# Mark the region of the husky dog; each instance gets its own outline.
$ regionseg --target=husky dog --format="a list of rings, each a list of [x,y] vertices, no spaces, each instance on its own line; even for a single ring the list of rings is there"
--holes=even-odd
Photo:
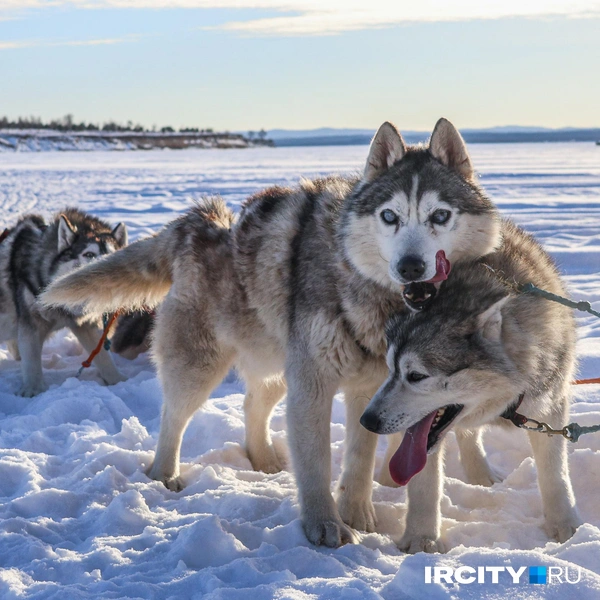
[[[565,295],[565,289],[550,257],[528,234],[507,220],[502,227],[502,244],[497,251],[472,264],[458,264],[449,279],[442,283],[438,296],[424,311],[407,320],[402,314],[391,319],[387,330],[389,377],[371,401],[361,419],[364,426],[375,433],[388,434],[406,429],[402,443],[389,462],[390,473],[397,483],[408,486],[408,508],[405,531],[398,547],[411,552],[439,550],[444,436],[452,427],[456,432],[464,467],[470,482],[488,485],[499,480],[488,467],[480,438],[482,425],[513,426],[508,417],[517,408],[528,417],[560,427],[568,421],[570,385],[575,369],[575,321],[569,308],[534,296],[517,292],[518,286],[529,282],[556,294]],[[565,438],[528,432],[536,463],[547,533],[561,543],[570,538],[580,523],[570,482]]]
[[[42,217],[35,215],[25,216],[11,229],[0,244],[0,342],[8,342],[9,349],[15,358],[21,360],[23,382],[19,394],[26,397],[31,397],[45,391],[47,387],[43,380],[41,356],[43,343],[49,334],[64,327],[69,327],[88,353],[95,347],[100,338],[97,328],[98,322],[58,309],[41,308],[36,302],[38,295],[52,280],[94,260],[99,256],[113,252],[125,246],[127,242],[126,226],[122,222],[111,230],[110,226],[96,218],[71,207],[57,216],[47,226]],[[122,380],[107,351],[101,351],[94,361],[106,383],[113,384]]]
[[[499,243],[499,221],[495,207],[475,183],[473,169],[462,137],[445,118],[436,125],[428,147],[407,148],[394,125],[383,123],[373,140],[362,179],[334,177],[303,182],[295,189],[272,187],[252,197],[245,203],[238,220],[220,200],[207,200],[151,238],[140,240],[122,251],[57,281],[43,296],[45,305],[78,307],[95,314],[122,307],[154,306],[166,296],[158,311],[153,337],[153,350],[165,396],[158,447],[149,475],[174,490],[182,489],[179,466],[181,438],[189,420],[234,363],[246,382],[246,447],[254,469],[276,472],[282,467],[268,436],[269,413],[287,391],[288,437],[298,487],[304,530],[311,543],[335,546],[357,539],[350,527],[371,532],[376,524],[371,492],[377,436],[360,426],[359,419],[368,401],[387,377],[385,323],[392,314],[406,310],[401,292],[408,282],[440,282],[454,264],[490,253]],[[330,491],[330,418],[333,395],[341,389],[346,397],[348,439],[336,505]]]

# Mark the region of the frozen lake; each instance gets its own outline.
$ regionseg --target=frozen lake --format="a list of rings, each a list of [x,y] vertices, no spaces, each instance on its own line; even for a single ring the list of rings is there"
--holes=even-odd
[[[537,565],[583,567],[579,584],[513,586],[509,577],[497,585],[430,586],[430,598],[559,598],[598,599],[600,590],[600,434],[585,437],[569,450],[573,482],[584,524],[565,545],[549,541],[544,532],[535,469],[523,432],[488,432],[485,441],[490,460],[506,478],[489,489],[465,484],[453,437],[449,435],[448,474],[442,506],[444,539],[450,554],[404,556],[392,542],[406,508],[404,490],[375,485],[374,496],[380,531],[362,535],[362,545],[327,551],[309,546],[300,529],[293,476],[287,471],[273,475],[252,472],[243,448],[242,386],[231,376],[218,388],[204,410],[192,419],[183,447],[185,490],[177,495],[145,477],[144,469],[151,459],[158,434],[161,393],[149,358],[116,361],[129,380],[109,388],[98,384],[92,368],[79,381],[73,377],[84,355],[71,335],[61,332],[46,344],[43,363],[49,391],[29,401],[13,395],[19,384],[19,367],[0,344],[0,598],[144,598],[263,599],[356,598],[397,600],[422,597],[424,565]],[[21,213],[38,212],[49,215],[67,205],[79,206],[112,222],[125,221],[133,239],[154,231],[190,207],[190,198],[219,193],[235,208],[250,194],[272,184],[294,185],[300,177],[360,172],[366,158],[367,146],[183,151],[0,154],[0,227],[11,225]],[[504,213],[535,234],[553,255],[564,272],[574,298],[589,300],[600,311],[600,147],[583,143],[470,145],[470,151],[482,185]],[[579,317],[580,376],[600,377],[600,320]],[[575,387],[573,418],[583,424],[600,423],[600,385]],[[332,421],[333,477],[339,474],[345,426],[343,401],[335,399]],[[277,448],[286,447],[284,406],[277,407],[271,426]],[[383,444],[378,451],[378,467],[383,457]]]

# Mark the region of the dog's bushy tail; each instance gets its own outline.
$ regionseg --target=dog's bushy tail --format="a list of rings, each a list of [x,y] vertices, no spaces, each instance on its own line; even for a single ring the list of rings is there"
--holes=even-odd
[[[118,310],[135,310],[145,308],[155,308],[169,292],[173,279],[174,264],[177,258],[185,252],[187,245],[194,242],[198,236],[217,236],[228,235],[234,216],[222,200],[217,198],[204,200],[182,217],[172,222],[156,235],[137,241],[118,251],[57,279],[49,285],[40,297],[41,305],[53,308],[64,308],[74,311],[82,311],[86,314],[97,316]]]

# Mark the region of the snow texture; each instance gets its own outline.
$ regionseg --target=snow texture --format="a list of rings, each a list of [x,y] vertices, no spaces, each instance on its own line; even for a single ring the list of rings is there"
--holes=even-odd
[[[455,441],[450,433],[445,492],[442,503],[445,555],[404,555],[394,545],[406,509],[405,491],[374,485],[374,500],[379,522],[378,533],[361,535],[361,544],[333,550],[312,547],[302,534],[293,476],[288,470],[274,475],[253,472],[243,449],[242,386],[232,373],[191,421],[183,445],[185,491],[175,494],[143,474],[153,455],[159,429],[161,390],[147,355],[130,362],[117,356],[117,364],[130,379],[111,387],[102,386],[92,367],[79,380],[74,377],[84,354],[72,335],[61,331],[45,345],[43,363],[50,390],[30,400],[15,395],[20,379],[19,366],[0,345],[0,598],[72,599],[87,598],[309,599],[326,598],[397,600],[407,598],[546,598],[590,600],[600,598],[600,434],[586,436],[569,448],[573,484],[584,523],[570,541],[558,545],[544,534],[535,466],[523,431],[488,431],[484,441],[492,464],[506,479],[489,489],[465,484]],[[125,221],[134,239],[152,232],[190,207],[190,198],[219,192],[235,208],[249,194],[271,184],[293,184],[299,177],[359,170],[365,158],[364,146],[138,153],[79,153],[3,154],[0,175],[0,225],[11,225],[21,213],[38,211],[48,215],[69,203],[114,222]],[[590,144],[472,145],[472,155],[484,186],[503,211],[536,235],[555,257],[566,276],[573,298],[589,300],[600,311],[600,149]],[[546,585],[514,584],[506,572],[497,584],[424,584],[424,566],[581,566],[581,582]],[[580,377],[600,377],[600,320],[579,315]],[[582,424],[600,423],[600,385],[575,387],[572,419]],[[345,429],[343,400],[335,397],[331,429],[334,478],[339,476]],[[284,404],[275,410],[271,427],[278,450],[286,452]],[[383,439],[378,450],[378,469],[384,453]]]

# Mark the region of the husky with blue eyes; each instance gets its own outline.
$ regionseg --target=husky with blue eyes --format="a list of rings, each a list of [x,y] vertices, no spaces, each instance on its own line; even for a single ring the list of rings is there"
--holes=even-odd
[[[421,310],[456,263],[477,258],[494,250],[500,242],[500,223],[495,206],[479,188],[462,136],[445,118],[438,121],[428,146],[407,147],[394,125],[383,123],[372,142],[362,176],[303,180],[293,188],[272,187],[250,197],[236,216],[219,199],[207,199],[151,238],[139,240],[111,256],[54,282],[41,298],[45,304],[101,314],[117,308],[135,309],[160,305],[153,328],[153,352],[164,391],[164,407],[156,457],[147,474],[176,492],[184,486],[179,463],[181,437],[193,413],[200,408],[233,364],[246,381],[246,448],[253,468],[274,473],[283,467],[270,440],[268,423],[272,408],[287,393],[288,434],[304,529],[310,542],[332,546],[357,540],[354,530],[373,531],[376,523],[371,494],[377,436],[360,426],[359,419],[368,401],[387,377],[385,323],[392,314],[410,315],[404,301]],[[335,392],[344,392],[347,408],[346,455],[335,502],[331,493],[330,416]]]
[[[462,138],[448,121],[440,119],[435,128],[428,149],[419,146],[406,148],[391,126],[383,125],[373,143],[364,178],[343,212],[341,232],[347,256],[361,273],[387,287],[402,288],[406,303],[412,310],[420,310],[433,299],[441,282],[447,278],[453,263],[487,254],[498,245],[500,224],[493,205],[477,184],[473,168]],[[393,164],[386,176],[379,176]]]
[[[22,396],[31,397],[46,390],[42,372],[42,347],[45,339],[53,332],[66,327],[72,330],[87,352],[91,352],[100,338],[99,320],[81,317],[63,310],[43,308],[37,304],[37,297],[51,281],[93,261],[97,258],[111,253],[125,246],[127,242],[126,226],[122,222],[112,229],[107,223],[79,210],[70,208],[59,214],[48,224],[39,215],[28,215],[21,218],[14,227],[6,231],[0,244],[0,342],[6,342],[12,355],[20,360],[23,379],[22,386],[18,392]],[[122,380],[108,352],[103,349],[93,361],[105,383],[112,384]]]
[[[442,283],[435,301],[408,320],[400,314],[389,321],[387,332],[389,377],[372,399],[361,419],[362,424],[373,433],[385,434],[406,431],[400,445],[388,456],[390,476],[398,485],[408,485],[408,508],[405,531],[399,545],[401,549],[411,552],[440,550],[440,531],[444,438],[450,430],[456,431],[463,466],[469,483],[489,486],[501,480],[487,463],[481,440],[482,428],[489,425],[512,427],[511,418],[515,411],[559,429],[568,422],[570,389],[575,369],[575,323],[571,309],[535,296],[514,292],[519,284],[531,283],[565,297],[566,291],[549,256],[528,234],[507,220],[502,226],[502,244],[496,252],[475,262],[458,264],[449,279]],[[565,438],[528,432],[537,468],[546,532],[561,543],[569,539],[580,523],[570,482]]]

